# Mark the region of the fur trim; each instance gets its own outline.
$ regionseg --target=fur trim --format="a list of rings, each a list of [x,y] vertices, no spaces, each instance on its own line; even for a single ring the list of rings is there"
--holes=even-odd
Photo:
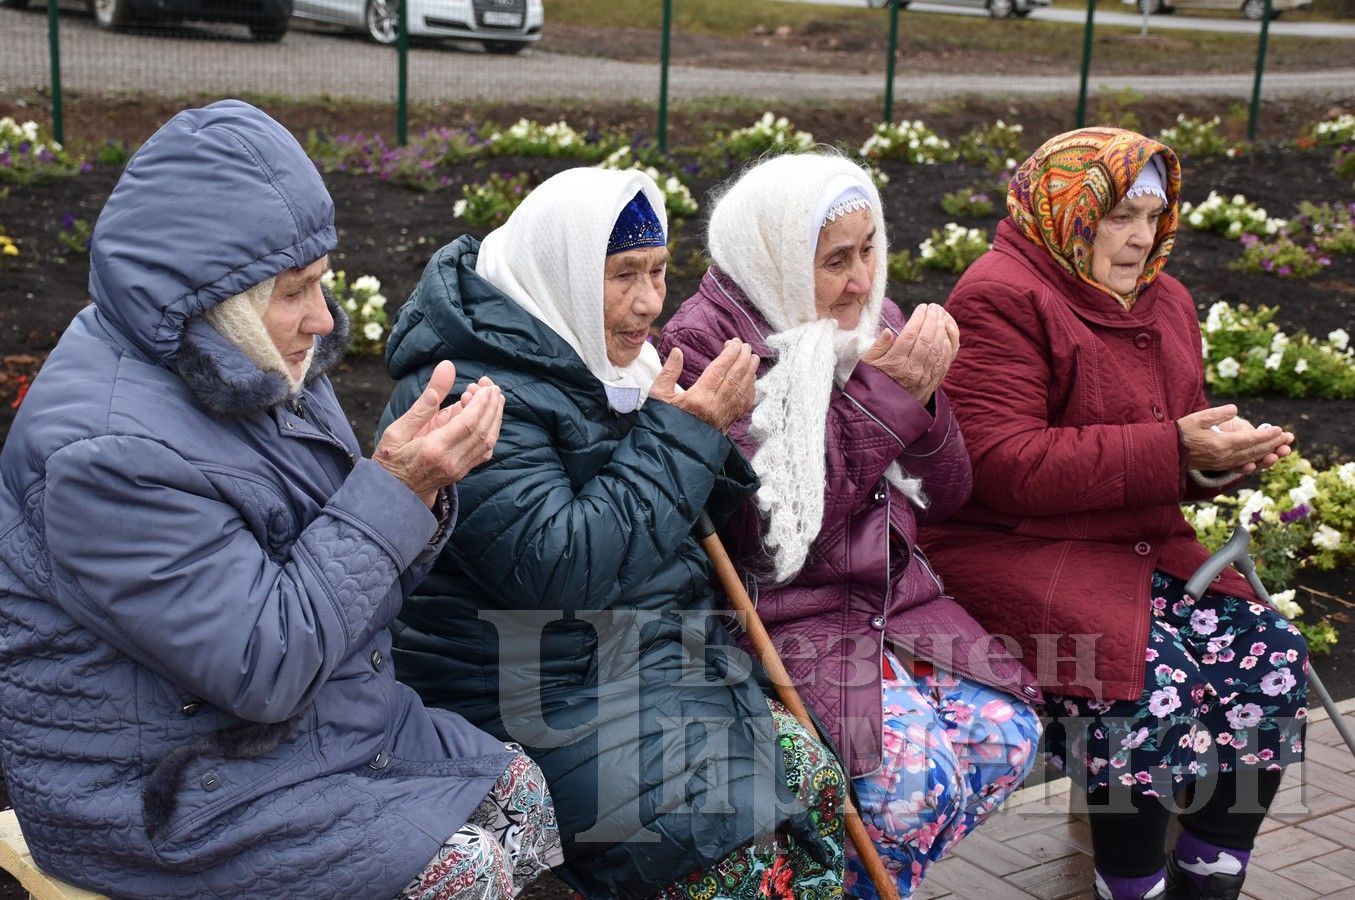
[[[202,404],[212,413],[228,418],[242,418],[276,406],[299,392],[283,373],[262,368],[211,324],[204,315],[190,319],[184,330],[176,362],[178,373]],[[329,371],[342,357],[348,344],[349,325],[347,317],[328,289],[323,288],[327,306],[334,320],[334,330],[318,341],[303,384],[308,385]]]
[[[1189,473],[1193,481],[1200,486],[1206,488],[1221,488],[1243,477],[1239,472],[1231,470],[1219,472],[1207,472],[1191,468]]]
[[[304,710],[287,720],[277,723],[242,722],[209,734],[164,756],[144,779],[142,790],[143,813],[147,835],[153,839],[164,829],[177,808],[179,795],[184,783],[189,764],[200,757],[214,756],[226,759],[240,759],[257,758],[273,751],[281,743],[291,737],[298,723],[305,714]]]

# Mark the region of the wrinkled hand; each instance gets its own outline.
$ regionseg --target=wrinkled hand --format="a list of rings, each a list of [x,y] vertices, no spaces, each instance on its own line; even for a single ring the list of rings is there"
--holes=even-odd
[[[678,347],[672,350],[650,390],[650,396],[671,404],[700,419],[723,433],[748,412],[754,401],[759,357],[752,353],[751,346],[738,339],[729,339],[722,351],[706,368],[691,387],[683,393],[677,393],[677,380],[683,369],[683,353]]]
[[[373,456],[374,460],[407,486],[431,508],[440,489],[461,480],[471,469],[491,458],[501,425],[504,401],[501,389],[486,377],[468,386],[459,401],[446,407],[441,406],[456,379],[453,363],[443,361],[437,365],[424,392],[407,412],[388,426]]]
[[[1176,420],[1188,455],[1188,466],[1201,471],[1234,471],[1242,475],[1248,475],[1271,466],[1282,457],[1290,453],[1294,435],[1276,426],[1253,427],[1247,420],[1238,417],[1236,405],[1228,404],[1202,410]]]
[[[947,311],[939,304],[923,304],[914,311],[896,337],[891,329],[885,329],[862,357],[862,362],[879,369],[924,405],[929,402],[957,355],[960,341],[957,324]]]

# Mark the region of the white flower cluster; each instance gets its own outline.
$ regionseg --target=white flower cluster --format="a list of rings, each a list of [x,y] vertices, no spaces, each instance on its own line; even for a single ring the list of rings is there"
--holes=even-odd
[[[735,146],[744,143],[751,143],[768,146],[780,151],[804,151],[814,146],[814,137],[808,132],[795,129],[786,117],[776,117],[769,111],[751,126],[730,132],[724,143]]]
[[[1291,620],[1301,617],[1304,609],[1294,600],[1296,592],[1293,588],[1271,594],[1271,601],[1276,611],[1285,618]]]
[[[381,293],[381,283],[375,276],[361,275],[349,285],[345,272],[329,270],[321,278],[321,283],[333,292],[336,300],[348,315],[350,323],[350,348],[372,352],[380,352],[380,344],[385,340],[388,318],[385,309],[387,300]],[[359,334],[367,346],[363,347],[358,340]]]
[[[1325,342],[1311,340],[1305,335],[1295,341],[1263,317],[1246,308],[1236,309],[1226,301],[1217,301],[1209,308],[1202,326],[1201,349],[1206,368],[1224,380],[1238,378],[1245,364],[1259,363],[1268,371],[1283,372],[1287,361],[1294,374],[1301,375],[1313,368],[1310,359],[1324,364],[1344,362],[1355,367],[1355,352],[1350,345],[1350,335],[1342,327],[1329,332]],[[1238,335],[1246,337],[1240,359],[1230,354],[1216,360],[1210,356],[1215,344],[1235,344]],[[1262,343],[1268,330],[1270,335],[1269,346]]]
[[[1245,233],[1261,236],[1268,236],[1277,233],[1286,223],[1285,219],[1268,217],[1265,209],[1251,204],[1242,194],[1236,194],[1229,199],[1212,190],[1206,200],[1196,206],[1184,201],[1180,207],[1180,218],[1196,230],[1207,230],[1219,232],[1230,238],[1238,238]]]
[[[12,152],[25,142],[29,144],[29,153],[34,155],[43,149],[56,153],[62,149],[62,145],[55,141],[44,143],[39,140],[40,136],[39,125],[31,120],[19,124],[13,117],[6,116],[0,119],[0,152]]]
[[[919,258],[925,261],[937,258],[941,254],[948,251],[953,253],[971,251],[978,248],[980,252],[988,248],[988,240],[986,232],[977,228],[967,228],[954,222],[945,224],[940,246],[931,238],[924,240],[919,246]]]
[[[939,136],[919,120],[905,121],[898,123],[881,123],[876,126],[874,134],[860,147],[860,155],[868,159],[895,158],[916,164],[933,165],[954,159],[954,152],[949,141]]]
[[[545,125],[523,118],[505,131],[492,133],[487,140],[489,151],[496,153],[505,153],[568,156],[586,145],[586,139],[565,122],[561,121]]]
[[[1317,123],[1313,130],[1313,135],[1322,145],[1334,145],[1355,142],[1355,114],[1347,113],[1325,121]]]
[[[636,160],[630,146],[624,146],[613,152],[599,164],[599,168],[617,170],[637,170],[645,173],[655,182],[663,193],[669,218],[679,218],[693,216],[700,208],[688,187],[674,175],[665,175],[653,166],[648,166]]]

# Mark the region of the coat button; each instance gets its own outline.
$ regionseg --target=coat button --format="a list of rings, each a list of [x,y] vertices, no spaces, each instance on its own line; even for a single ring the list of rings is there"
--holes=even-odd
[[[381,750],[369,764],[369,767],[375,770],[385,769],[389,762],[389,755],[385,750]]]
[[[1151,343],[1151,337],[1146,333],[1140,333],[1134,337],[1134,344],[1137,349],[1147,349]]]
[[[871,626],[877,630],[884,630],[886,623],[886,618],[882,615],[878,615],[871,619]]]
[[[1145,556],[1149,554],[1151,550],[1151,544],[1141,541],[1134,545],[1134,551],[1141,556]]]
[[[887,492],[885,487],[879,486],[875,491],[871,498],[876,505],[884,503],[887,498]]]
[[[201,706],[199,702],[194,701],[183,704],[180,711],[183,716],[190,717],[194,715],[200,710]]]
[[[379,649],[374,649],[371,654],[370,659],[373,669],[379,672],[383,668],[384,662],[384,657]]]
[[[1165,413],[1160,405],[1154,404],[1151,408],[1152,415],[1159,421],[1164,421]]]
[[[202,788],[207,791],[213,791],[219,787],[220,783],[219,776],[214,772],[209,772],[202,776],[200,783]]]

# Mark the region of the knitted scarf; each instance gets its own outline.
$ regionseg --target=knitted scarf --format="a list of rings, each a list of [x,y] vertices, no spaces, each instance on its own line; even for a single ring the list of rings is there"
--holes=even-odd
[[[643,403],[661,366],[656,350],[647,342],[636,360],[624,368],[613,365],[607,355],[604,324],[604,273],[608,240],[618,216],[639,190],[644,192],[666,232],[666,209],[663,196],[652,179],[641,172],[577,168],[556,174],[534,189],[503,225],[486,236],[481,244],[475,271],[566,341],[607,391],[610,403],[618,412],[630,412]]]
[[[1124,309],[1130,309],[1143,290],[1163,269],[1174,244],[1180,183],[1180,163],[1174,152],[1163,144],[1130,131],[1109,127],[1089,127],[1061,134],[1047,141],[1018,168],[1010,183],[1007,198],[1009,216],[1028,239],[1047,250],[1061,266],[1073,276],[1115,299]],[[1157,153],[1166,165],[1167,211],[1159,220],[1155,244],[1132,294],[1120,295],[1091,277],[1092,248],[1098,222],[1125,197],[1149,159]]]
[[[842,385],[881,331],[880,312],[887,274],[887,244],[880,197],[868,174],[843,157],[823,154],[795,154],[770,159],[749,170],[722,195],[711,214],[708,245],[712,260],[733,280],[774,330],[765,340],[777,361],[758,382],[756,403],[750,419],[750,434],[758,446],[751,462],[762,483],[756,499],[767,523],[765,542],[772,555],[776,580],[784,583],[798,574],[823,524],[827,413],[833,387]],[[876,230],[874,245],[875,274],[872,290],[857,327],[844,332],[833,318],[818,318],[815,306],[814,259],[823,214],[847,186],[865,194]],[[923,502],[919,481],[908,478],[895,462],[886,477],[919,505]]]

